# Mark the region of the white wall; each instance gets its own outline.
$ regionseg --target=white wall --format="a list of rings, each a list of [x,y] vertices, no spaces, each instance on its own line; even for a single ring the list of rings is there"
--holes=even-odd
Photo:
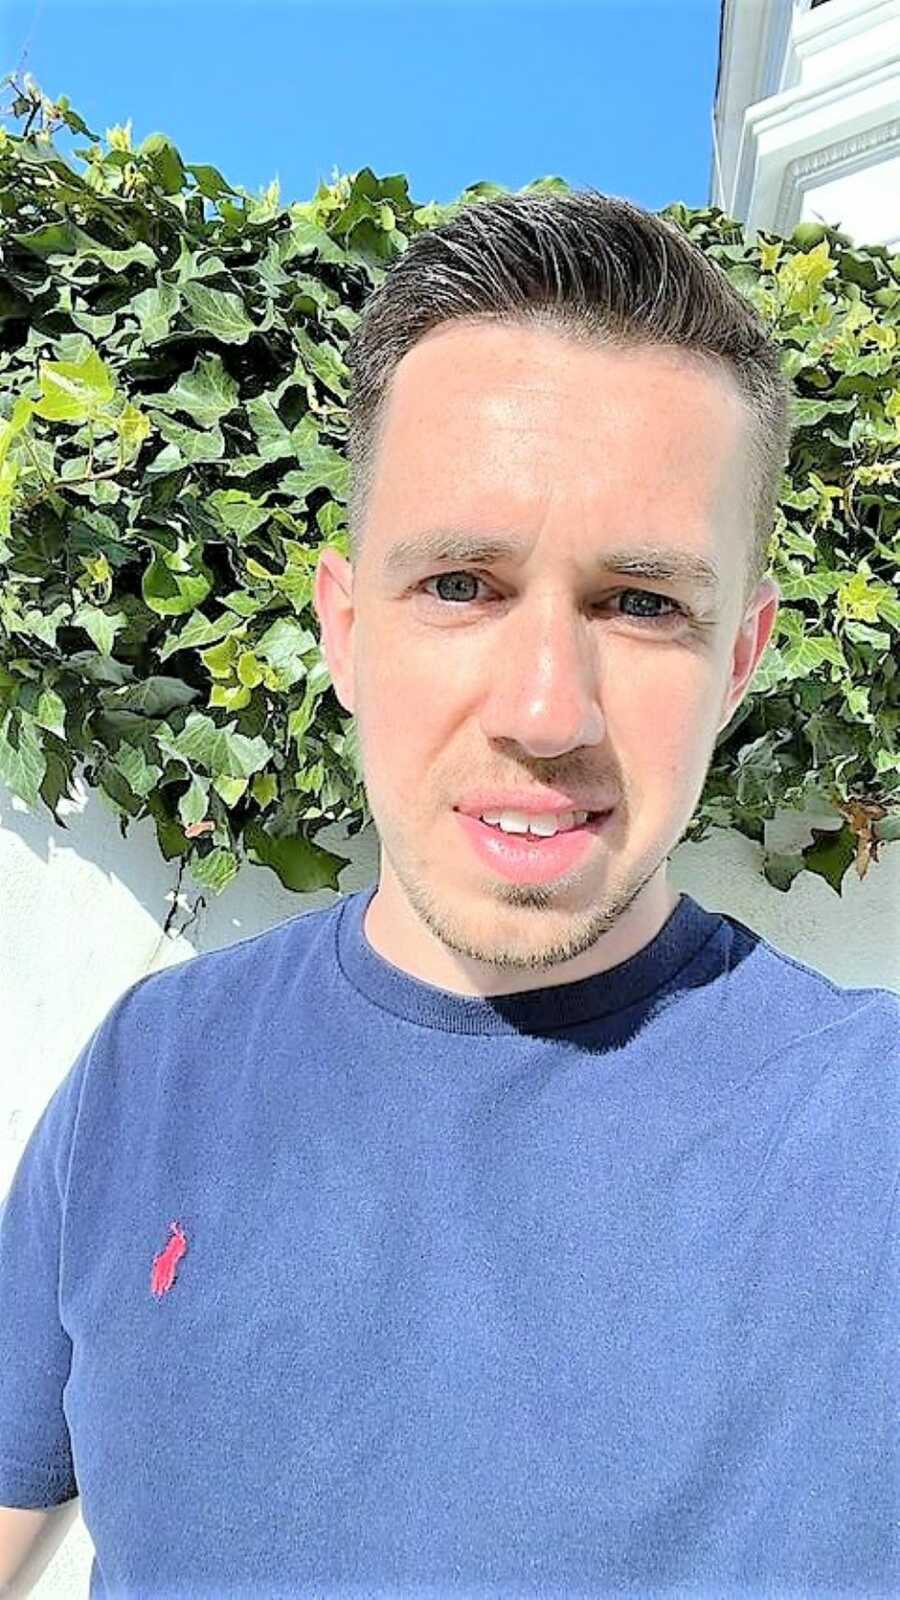
[[[253,934],[303,910],[335,902],[332,891],[301,897],[284,890],[269,869],[247,867],[222,897],[211,897],[192,919],[199,892],[186,873],[174,924],[185,931],[170,938],[161,932],[172,903],[178,865],[161,861],[150,820],[132,826],[123,841],[115,815],[100,795],[80,785],[64,831],[44,814],[33,814],[0,787],[0,1115],[0,1195],[5,1194],[21,1151],[45,1104],[94,1026],[128,985],[143,974]],[[681,844],[672,855],[670,880],[708,907],[734,915],[782,949],[846,984],[878,984],[900,991],[900,844],[887,845],[864,883],[849,874],[840,898],[820,879],[804,873],[785,894],[772,889],[758,872],[762,849],[735,832],[716,832],[700,845]],[[86,1594],[92,1545],[79,1517],[33,1594],[40,1600],[73,1600]],[[320,843],[352,859],[342,881],[342,895],[372,882],[378,874],[378,843],[374,828],[348,842],[340,825],[321,833]],[[801,822],[784,817],[779,842],[808,837]]]
[[[900,151],[900,0],[832,0],[813,9],[800,0],[725,0],[720,73],[714,116],[715,145],[711,189],[714,202],[744,221],[750,238],[761,228],[787,237],[800,220],[818,220],[841,228],[862,245],[884,244],[893,249],[900,247],[900,195],[895,178]]]

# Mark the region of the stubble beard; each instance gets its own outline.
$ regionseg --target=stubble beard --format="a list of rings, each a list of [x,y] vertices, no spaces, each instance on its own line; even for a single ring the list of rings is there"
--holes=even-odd
[[[564,936],[551,939],[540,939],[541,913],[549,910],[559,916],[558,892],[553,885],[514,884],[498,878],[493,895],[500,910],[520,910],[529,936],[516,944],[502,941],[501,935],[477,935],[466,924],[465,914],[457,915],[414,867],[396,857],[381,838],[381,848],[387,855],[395,876],[411,908],[431,934],[453,954],[511,973],[545,972],[589,952],[611,930],[664,865],[670,852],[664,849],[658,857],[635,868],[621,887],[600,889],[596,901],[583,910],[568,915]]]

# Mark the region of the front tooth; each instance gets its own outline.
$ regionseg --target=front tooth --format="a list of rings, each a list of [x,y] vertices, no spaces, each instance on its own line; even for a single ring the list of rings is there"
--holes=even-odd
[[[541,837],[552,837],[559,831],[563,831],[570,825],[571,813],[560,815],[546,813],[530,817],[529,831]]]
[[[526,833],[528,829],[528,818],[526,814],[513,811],[506,811],[499,816],[499,826],[501,830],[510,833]]]

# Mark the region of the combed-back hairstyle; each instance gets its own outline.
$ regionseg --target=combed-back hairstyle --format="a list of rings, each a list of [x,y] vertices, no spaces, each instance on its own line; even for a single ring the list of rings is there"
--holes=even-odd
[[[754,537],[748,554],[747,595],[765,572],[778,495],[790,441],[790,384],[780,369],[778,349],[752,306],[711,259],[671,222],[622,199],[585,189],[512,194],[466,204],[450,219],[415,236],[368,301],[346,351],[349,369],[350,557],[357,561],[387,395],[392,376],[405,353],[433,327],[456,320],[543,325],[579,343],[616,347],[677,346],[733,374],[747,411]]]

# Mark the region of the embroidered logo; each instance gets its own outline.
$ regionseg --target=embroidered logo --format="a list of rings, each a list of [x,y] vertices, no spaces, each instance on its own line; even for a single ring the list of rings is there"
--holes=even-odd
[[[154,1257],[151,1275],[151,1290],[157,1296],[161,1296],[170,1289],[175,1279],[177,1265],[187,1250],[186,1237],[177,1222],[170,1222],[171,1238],[163,1251]]]

